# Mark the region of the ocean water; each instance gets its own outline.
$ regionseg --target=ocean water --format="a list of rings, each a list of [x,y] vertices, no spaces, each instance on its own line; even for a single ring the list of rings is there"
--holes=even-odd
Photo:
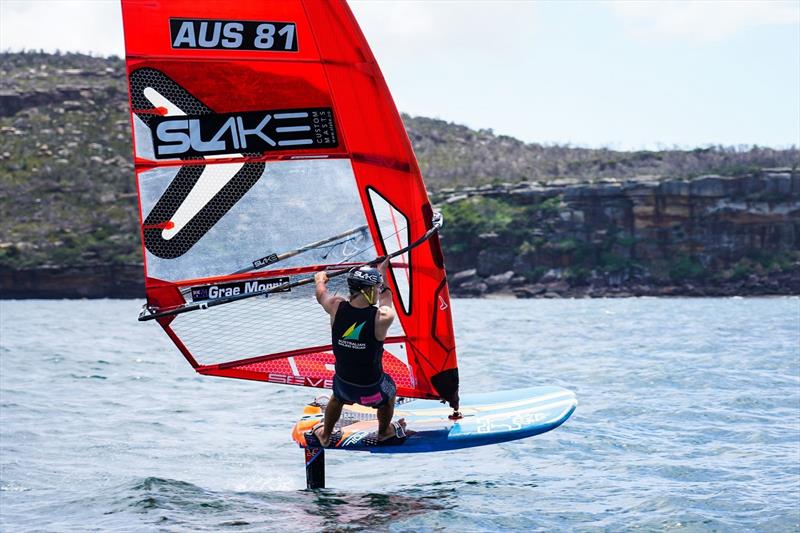
[[[573,389],[581,402],[571,420],[555,431],[522,441],[455,452],[390,456],[337,452],[327,453],[327,490],[305,491],[303,452],[292,443],[289,433],[303,405],[315,395],[313,390],[197,376],[156,325],[136,322],[139,301],[2,301],[0,309],[0,531],[48,531],[780,531],[800,531],[800,298],[740,299],[500,300],[457,300],[453,301],[463,393],[553,384]]]

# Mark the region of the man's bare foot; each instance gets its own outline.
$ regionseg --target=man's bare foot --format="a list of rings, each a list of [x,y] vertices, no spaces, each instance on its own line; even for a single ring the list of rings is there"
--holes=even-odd
[[[330,443],[330,435],[326,436],[324,434],[324,427],[321,423],[311,431],[317,438],[322,446],[323,447],[328,447]]]
[[[407,423],[403,417],[395,422],[390,423],[389,427],[387,428],[385,432],[381,433],[378,438],[379,441],[383,441],[397,436],[395,426],[394,424],[398,424],[402,429],[405,433]]]

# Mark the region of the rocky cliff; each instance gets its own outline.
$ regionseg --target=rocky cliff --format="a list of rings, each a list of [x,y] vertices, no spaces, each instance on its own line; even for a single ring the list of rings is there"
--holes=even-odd
[[[454,294],[478,296],[494,293],[514,294],[519,297],[545,296],[666,295],[800,294],[800,174],[791,169],[767,169],[746,177],[703,176],[693,180],[643,178],[586,185],[554,184],[546,187],[524,183],[443,191],[435,196],[445,214],[446,226],[442,240],[451,273],[450,282]]]

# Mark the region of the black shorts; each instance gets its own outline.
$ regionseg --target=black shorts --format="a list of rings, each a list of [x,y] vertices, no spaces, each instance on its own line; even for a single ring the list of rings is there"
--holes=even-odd
[[[333,394],[340,402],[350,405],[355,403],[369,407],[377,408],[387,404],[389,400],[396,395],[396,385],[390,375],[384,373],[383,377],[373,385],[365,386],[356,385],[341,379],[335,375],[333,381]]]

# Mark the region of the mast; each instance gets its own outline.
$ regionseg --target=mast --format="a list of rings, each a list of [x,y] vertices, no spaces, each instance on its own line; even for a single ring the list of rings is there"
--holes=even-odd
[[[307,489],[316,489],[325,488],[325,457],[323,448],[304,448],[305,462]]]

